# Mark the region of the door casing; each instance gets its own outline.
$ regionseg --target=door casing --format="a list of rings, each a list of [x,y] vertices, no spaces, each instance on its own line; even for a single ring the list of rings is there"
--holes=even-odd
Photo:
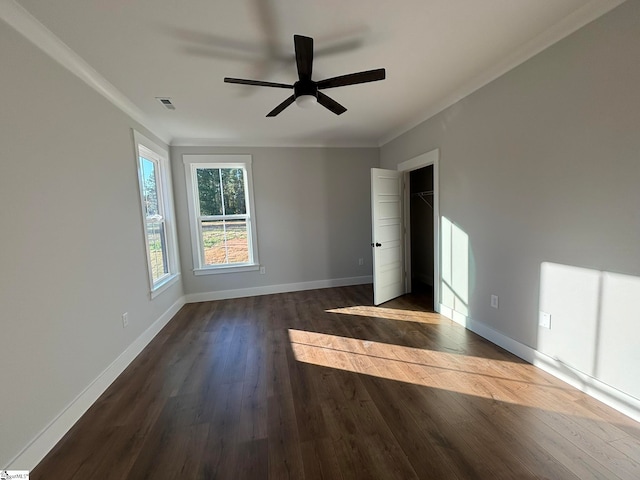
[[[433,167],[433,231],[434,237],[433,241],[434,249],[433,305],[436,312],[440,312],[440,225],[439,202],[439,149],[434,149],[401,163],[397,165],[397,170],[404,173],[404,203],[403,218],[405,231],[404,240],[405,284],[405,292],[411,291],[411,281],[410,208],[410,189],[406,187],[409,183],[409,175],[411,171],[432,165]]]

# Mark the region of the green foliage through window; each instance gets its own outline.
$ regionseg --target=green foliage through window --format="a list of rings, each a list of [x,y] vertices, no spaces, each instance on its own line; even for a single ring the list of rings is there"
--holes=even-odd
[[[160,189],[159,177],[160,173],[160,164],[158,160],[139,155],[139,170],[141,185],[143,206],[145,217],[148,259],[153,284],[169,274],[168,247],[166,237],[166,222]]]
[[[197,168],[197,178],[200,212],[201,216],[232,215],[242,215],[246,214],[245,192],[245,183],[244,172],[242,168]]]
[[[159,214],[158,198],[156,180],[156,170],[155,165],[152,161],[140,156],[140,163],[143,179],[143,193],[146,216],[149,217]]]
[[[251,259],[247,205],[245,186],[246,182],[246,172],[244,168],[235,166],[230,166],[226,168],[216,168],[215,164],[210,167],[203,165],[195,169],[197,186],[197,199],[200,217],[201,262],[205,265],[223,265],[249,263]]]

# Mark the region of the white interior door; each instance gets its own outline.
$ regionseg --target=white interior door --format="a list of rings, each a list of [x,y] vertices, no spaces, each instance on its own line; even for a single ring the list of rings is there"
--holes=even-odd
[[[378,305],[401,295],[405,294],[404,273],[403,238],[402,198],[402,172],[373,168],[371,172],[372,210],[372,235],[374,304]]]

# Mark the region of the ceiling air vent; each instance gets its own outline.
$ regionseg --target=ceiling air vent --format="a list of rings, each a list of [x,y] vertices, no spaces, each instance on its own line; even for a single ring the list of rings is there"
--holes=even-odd
[[[157,100],[165,107],[170,110],[175,110],[175,106],[173,104],[170,97],[156,97]]]

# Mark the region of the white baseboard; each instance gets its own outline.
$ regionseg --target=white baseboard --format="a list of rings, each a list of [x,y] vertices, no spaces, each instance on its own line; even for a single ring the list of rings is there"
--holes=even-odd
[[[372,283],[373,278],[370,276],[351,277],[286,284],[272,285],[258,287],[208,292],[190,294],[186,295],[186,303],[192,303],[246,297],[281,293],[326,288],[356,285],[367,284]]]
[[[181,297],[146,330],[95,379],[48,425],[4,468],[8,470],[32,470],[72,427],[104,392],[173,317],[185,303],[184,297]]]
[[[542,353],[503,334],[479,322],[459,314],[440,303],[439,308],[440,313],[473,332],[572,386],[628,416],[634,420],[640,422],[640,400],[621,391],[564,363],[557,359]]]

